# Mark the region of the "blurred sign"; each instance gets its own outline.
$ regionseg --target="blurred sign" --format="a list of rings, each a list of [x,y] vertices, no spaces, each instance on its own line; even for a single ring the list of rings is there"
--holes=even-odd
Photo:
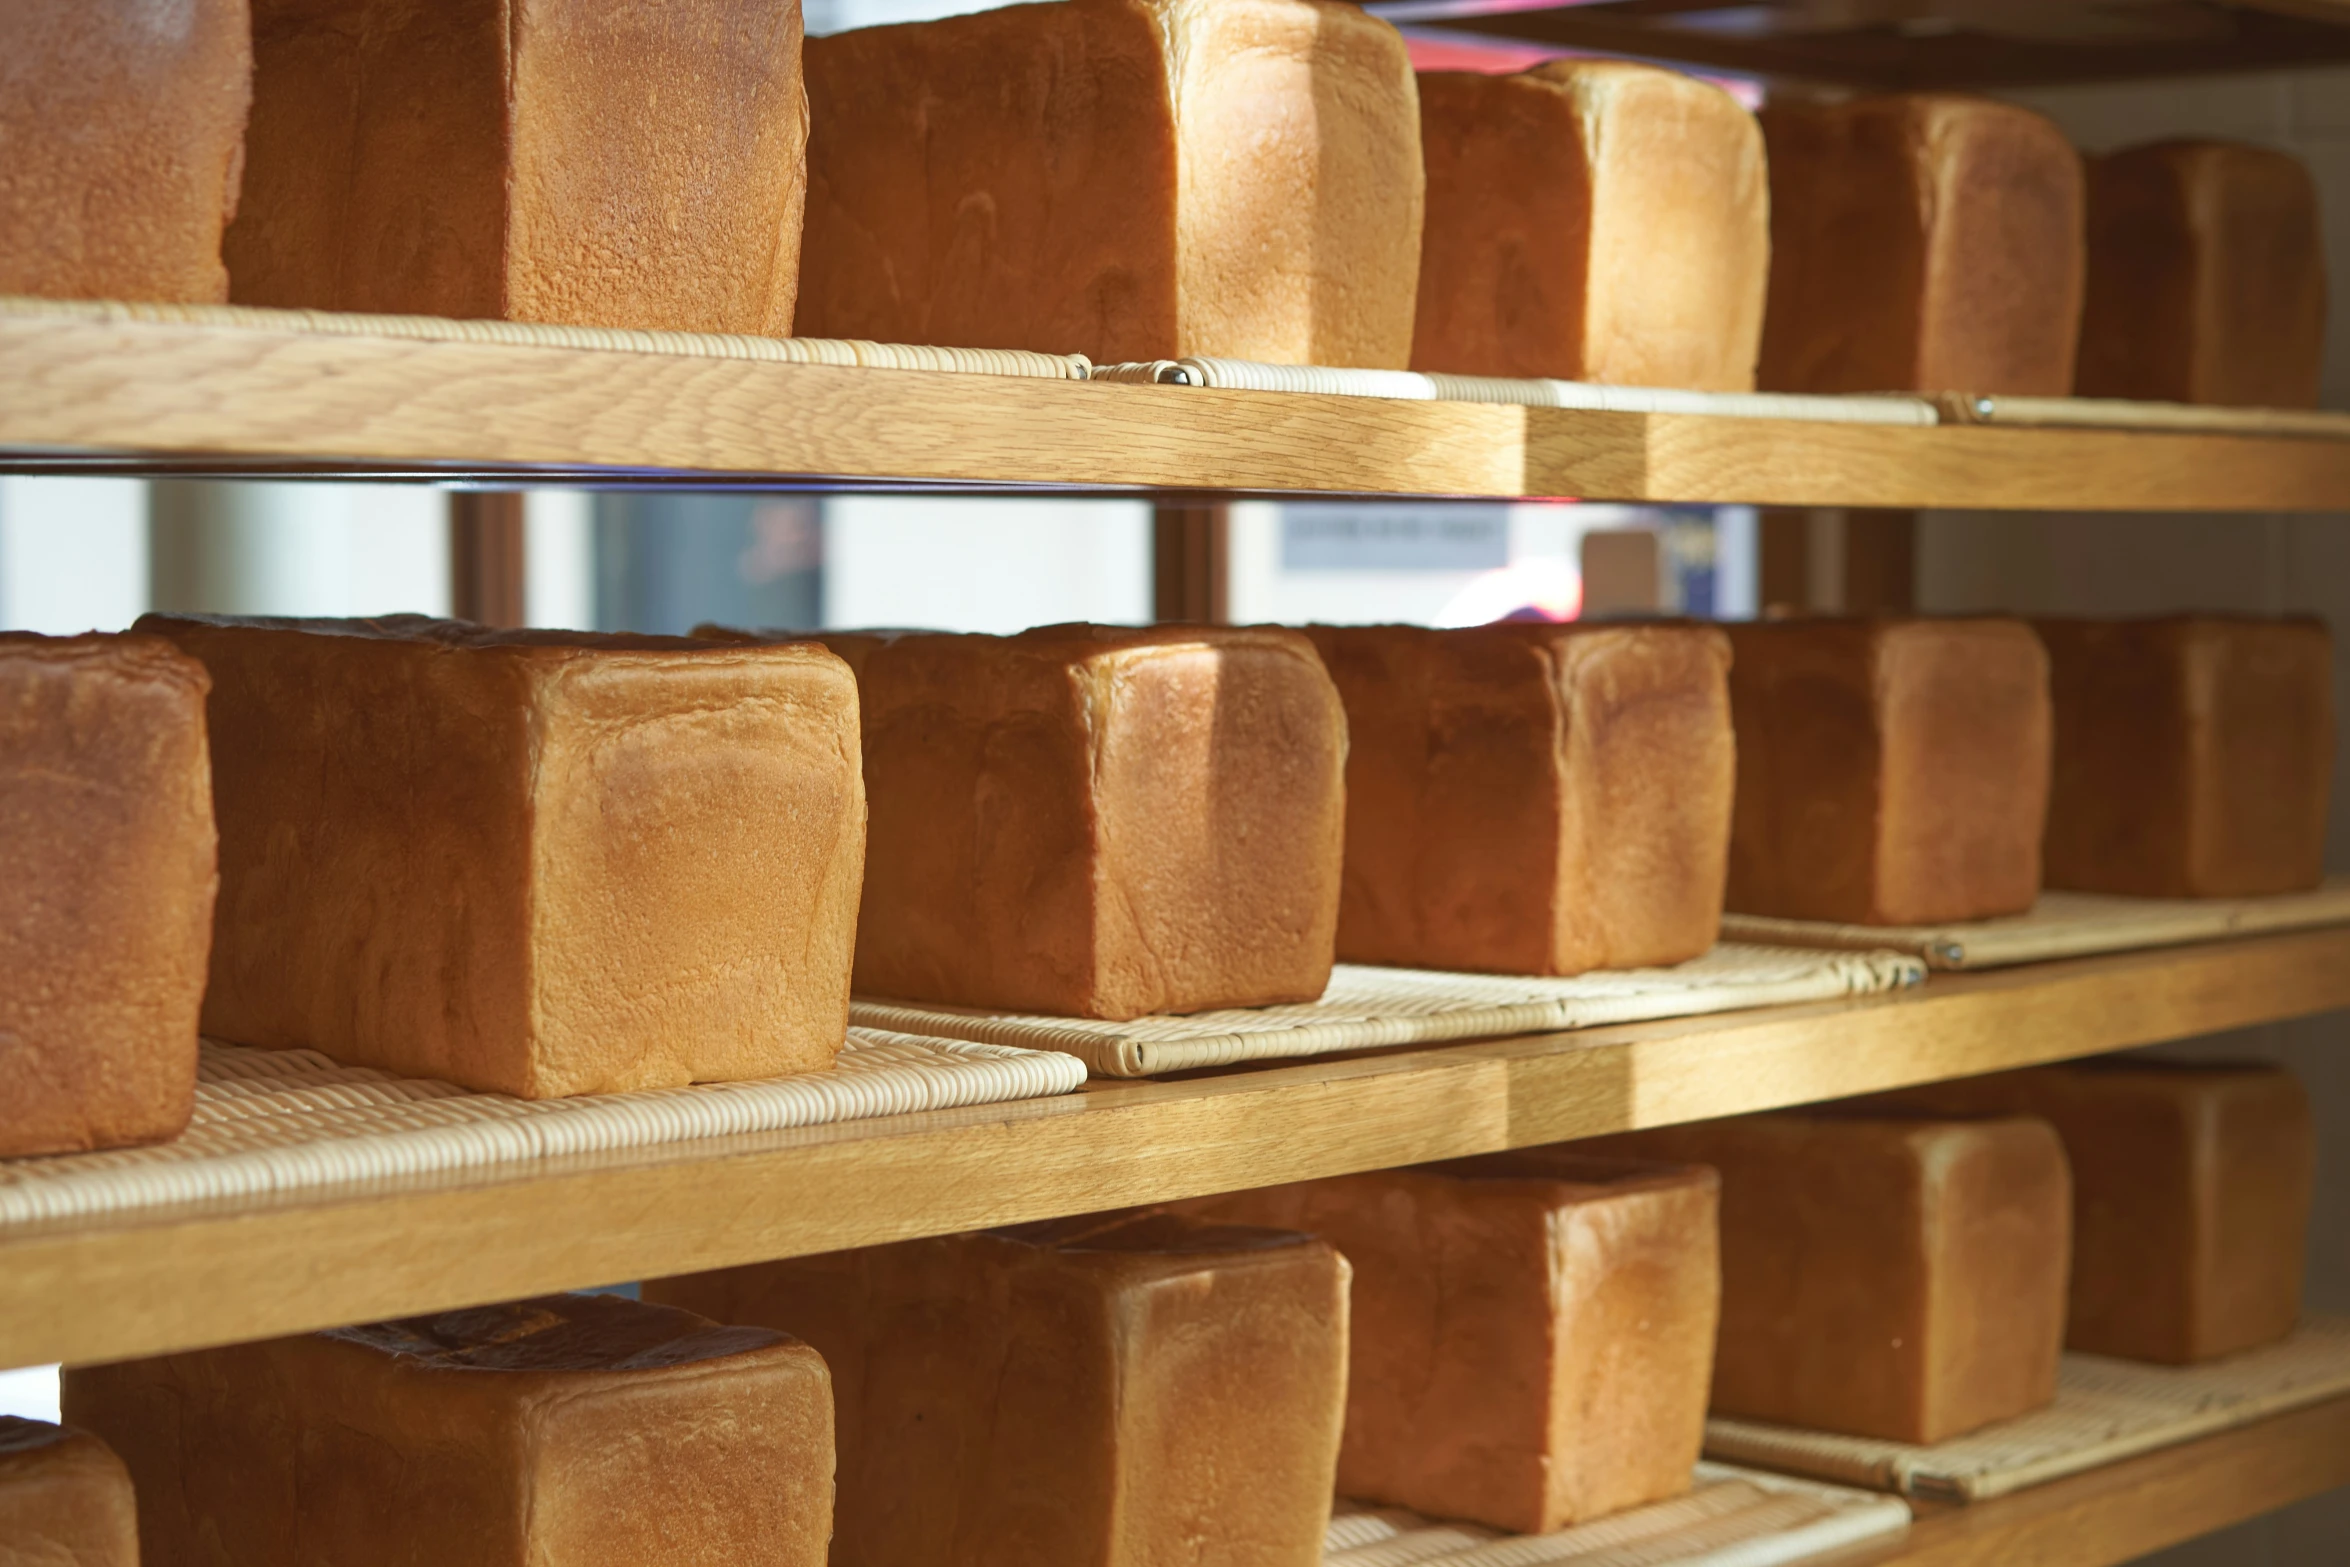
[[[1282,513],[1281,563],[1284,570],[1487,571],[1507,565],[1511,554],[1508,507],[1463,505],[1434,507],[1366,506],[1287,506]]]

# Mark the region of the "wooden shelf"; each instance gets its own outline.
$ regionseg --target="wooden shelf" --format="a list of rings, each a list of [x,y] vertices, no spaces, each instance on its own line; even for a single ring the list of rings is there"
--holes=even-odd
[[[1546,497],[1819,506],[2248,511],[2350,509],[2350,439],[1953,426],[1923,428],[1553,410],[813,366],[547,347],[307,335],[250,328],[19,317],[0,320],[0,470],[555,482],[745,484],[774,487]]]
[[[2044,0],[2031,7],[1990,7],[1962,0],[1823,6],[1803,0],[1555,0],[1549,5],[1503,0],[1373,0],[1370,10],[1399,22],[1790,81],[1872,89],[2009,88],[2316,67],[2350,58],[2350,0],[2181,0],[2165,5],[2101,5],[2092,0]]]
[[[121,1358],[638,1278],[1530,1145],[1824,1099],[2112,1050],[2350,1006],[2350,927],[1936,979],[1897,995],[1120,1084],[1062,1098],[544,1162],[508,1174],[391,1181],[341,1196],[191,1209],[139,1222],[25,1228],[0,1240],[0,1366]]]
[[[1924,1506],[1904,1539],[1834,1556],[1817,1567],[2111,1567],[2350,1483],[2350,1399],[2337,1399],[1974,1506]]]

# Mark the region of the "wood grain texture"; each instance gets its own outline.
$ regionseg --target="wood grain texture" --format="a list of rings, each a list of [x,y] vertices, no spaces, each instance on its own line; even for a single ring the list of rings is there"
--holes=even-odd
[[[2350,1483],[2350,1399],[2337,1399],[2242,1428],[2128,1460],[1989,1502],[1963,1507],[1922,1507],[1907,1536],[1896,1543],[1861,1548],[1821,1560],[1817,1567],[2110,1567]]]
[[[396,1181],[330,1199],[244,1203],[136,1223],[59,1225],[0,1238],[0,1366],[119,1358],[591,1285],[1517,1147],[1836,1097],[2109,1050],[2350,1006],[2350,928],[1938,979],[1902,995],[1368,1055],[1117,1086],[1057,1099],[545,1162],[510,1173]]]
[[[2350,440],[1973,427],[1920,428],[1591,412],[941,374],[509,345],[312,336],[244,328],[23,318],[0,320],[0,469],[53,470],[61,463],[161,475],[213,471],[615,480],[695,475],[764,483],[1058,487],[1265,494],[1327,493],[1550,497],[1821,506],[2258,511],[2350,509]]]

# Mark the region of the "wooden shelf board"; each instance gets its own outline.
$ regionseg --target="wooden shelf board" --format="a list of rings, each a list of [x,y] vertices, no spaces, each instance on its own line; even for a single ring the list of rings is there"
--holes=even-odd
[[[1383,1053],[1113,1086],[1062,1098],[544,1162],[504,1174],[390,1182],[340,1196],[191,1209],[138,1222],[63,1224],[0,1238],[0,1366],[120,1358],[626,1280],[1536,1144],[1818,1100],[2111,1050],[2350,1006],[2350,927],[1936,979],[1899,995]]]
[[[1399,5],[1372,5],[1373,11],[1420,25],[1780,80],[1882,90],[2013,88],[2310,68],[2350,58],[2350,9],[2335,0],[2247,0],[2153,7],[2134,17],[2128,7],[2076,4],[2077,22],[2052,3],[2036,27],[2013,28],[2014,14],[1986,17],[1980,7],[1846,6],[1840,16],[1799,0],[1734,7],[1729,0],[1560,0],[1552,6],[1526,6],[1515,0],[1452,0],[1439,6],[1405,0]],[[1739,27],[1719,27],[1717,12],[1740,10]]]
[[[0,470],[560,482],[1221,493],[1542,497],[1823,506],[2256,511],[2350,509],[2350,440],[1957,426],[1921,428],[1587,412],[809,366],[530,346],[307,335],[250,328],[22,317],[0,320]]]
[[[2112,1567],[2350,1483],[2350,1399],[2336,1399],[1974,1506],[1922,1506],[1906,1538],[1825,1558],[1817,1567]]]

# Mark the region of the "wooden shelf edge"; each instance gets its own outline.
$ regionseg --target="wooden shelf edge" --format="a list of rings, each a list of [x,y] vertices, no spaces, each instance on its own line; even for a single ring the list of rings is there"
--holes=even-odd
[[[115,1359],[607,1283],[1471,1154],[1826,1099],[2152,1043],[2350,1007],[2350,927],[1936,979],[1904,994],[1566,1033],[1456,1044],[1108,1087],[1074,1096],[548,1162],[490,1176],[384,1182],[363,1191],[121,1222],[24,1230],[0,1240],[0,1366]]]
[[[2350,440],[1962,426],[1912,428],[1207,390],[773,363],[521,345],[308,335],[255,328],[28,317],[0,319],[0,471],[491,480],[518,484],[695,482],[807,488],[1016,489],[1177,494],[1400,495],[1879,507],[2263,512],[2350,509]]]
[[[2350,1483],[2350,1398],[2338,1398],[1973,1506],[1923,1507],[1905,1538],[1824,1558],[1817,1567],[2110,1567],[2253,1518]]]

